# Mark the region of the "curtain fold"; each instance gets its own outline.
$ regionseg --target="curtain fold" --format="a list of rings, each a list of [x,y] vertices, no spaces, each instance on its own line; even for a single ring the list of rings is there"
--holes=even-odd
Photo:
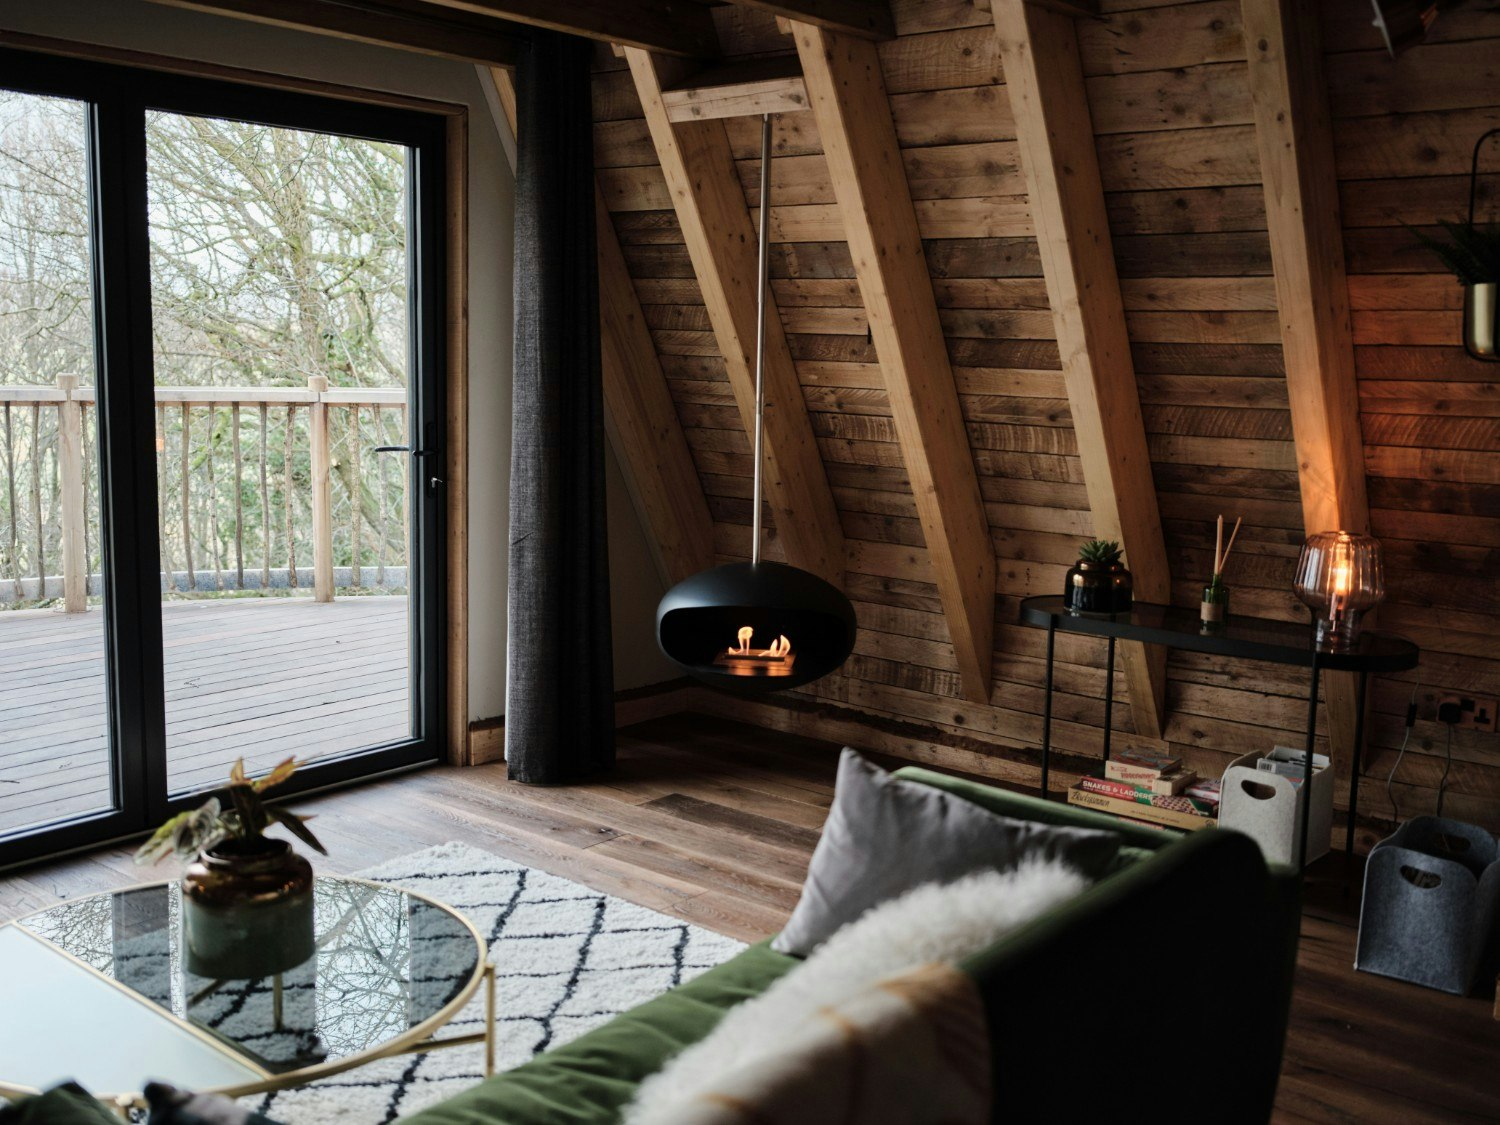
[[[590,82],[591,43],[574,37],[539,30],[516,70],[518,121],[514,275],[515,351],[510,516],[506,754],[511,778],[533,784],[563,784],[606,770],[614,764],[613,679],[607,535]]]

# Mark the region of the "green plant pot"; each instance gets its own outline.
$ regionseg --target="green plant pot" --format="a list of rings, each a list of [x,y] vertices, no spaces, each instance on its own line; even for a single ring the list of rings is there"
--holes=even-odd
[[[285,972],[311,959],[315,953],[313,877],[311,865],[283,840],[230,840],[201,854],[187,870],[182,881],[187,970],[197,975],[217,979],[256,979]]]

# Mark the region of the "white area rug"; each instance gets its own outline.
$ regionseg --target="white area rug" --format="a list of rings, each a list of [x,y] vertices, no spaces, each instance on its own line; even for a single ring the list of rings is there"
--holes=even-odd
[[[408,888],[445,902],[467,916],[486,939],[497,968],[497,1073],[521,1064],[540,1051],[565,1042],[729,958],[745,947],[742,943],[546,873],[456,842],[398,858],[359,874]],[[483,1079],[483,1047],[477,1045],[385,1059],[295,1090],[244,1099],[246,1104],[287,1125],[380,1125],[449,1097]],[[440,1035],[474,1033],[483,1029],[483,988]]]

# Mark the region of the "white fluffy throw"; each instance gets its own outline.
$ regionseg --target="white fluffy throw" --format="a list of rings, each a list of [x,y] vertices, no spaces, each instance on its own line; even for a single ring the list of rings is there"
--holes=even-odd
[[[1056,861],[1032,860],[1008,871],[973,874],[948,884],[927,884],[874,908],[833,935],[801,965],[778,980],[762,994],[733,1008],[706,1039],[688,1048],[642,1084],[623,1117],[627,1125],[646,1125],[667,1115],[668,1111],[710,1091],[721,1074],[776,1053],[786,1041],[788,1030],[800,1026],[821,1008],[846,1002],[876,982],[932,962],[953,962],[988,946],[1016,928],[1084,890],[1088,882],[1072,868]]]

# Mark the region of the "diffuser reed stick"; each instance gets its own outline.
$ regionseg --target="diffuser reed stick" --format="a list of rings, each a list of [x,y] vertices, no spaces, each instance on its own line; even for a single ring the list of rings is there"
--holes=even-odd
[[[1213,571],[1214,580],[1218,581],[1222,578],[1222,574],[1242,521],[1242,517],[1238,517],[1231,532],[1228,543],[1220,550],[1218,545],[1223,543],[1223,518],[1221,514],[1218,518],[1218,529],[1215,556],[1215,563]]]

